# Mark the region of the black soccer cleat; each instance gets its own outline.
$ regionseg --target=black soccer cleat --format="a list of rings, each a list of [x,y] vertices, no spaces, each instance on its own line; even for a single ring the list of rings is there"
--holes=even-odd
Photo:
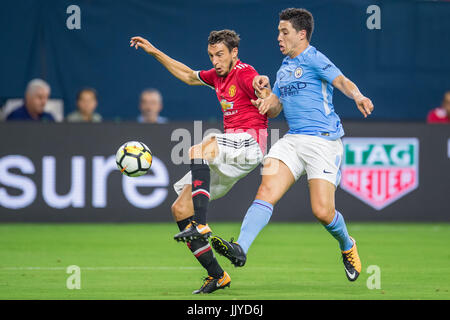
[[[204,239],[208,239],[208,237],[210,237],[212,231],[211,230],[207,224],[205,225],[199,224],[194,221],[193,221],[189,224],[188,224],[184,230],[178,233],[174,236],[174,239],[179,242],[179,241],[188,242],[197,239],[201,238]]]
[[[230,242],[229,242],[217,236],[213,236],[211,239],[212,246],[217,253],[225,257],[230,260],[232,264],[236,267],[241,267],[245,265],[246,261],[246,254],[241,247],[237,242],[233,242],[233,237]]]
[[[223,289],[227,287],[230,287],[231,281],[231,279],[229,275],[224,270],[224,273],[222,277],[218,278],[214,278],[211,276],[206,277],[203,284],[201,288],[192,292],[192,294],[208,294],[220,289]]]
[[[352,237],[350,237],[354,244],[352,248],[346,251],[342,251],[342,256],[345,269],[346,275],[349,281],[354,281],[357,279],[361,272],[361,262],[358,253],[357,249],[356,242]]]

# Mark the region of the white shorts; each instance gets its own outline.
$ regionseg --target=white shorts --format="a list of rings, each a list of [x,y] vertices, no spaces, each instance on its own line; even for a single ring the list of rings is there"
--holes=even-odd
[[[269,152],[264,158],[274,158],[280,160],[285,163],[292,173],[296,181],[306,172],[308,180],[313,179],[321,179],[326,180],[332,183],[337,187],[340,181],[341,175],[340,168],[343,152],[343,146],[340,138],[334,141],[315,136],[296,134],[286,134],[272,146]]]
[[[207,137],[215,136],[219,148],[219,152],[215,159],[208,163],[210,170],[210,200],[218,199],[227,193],[237,181],[244,177],[259,165],[264,157],[258,144],[250,134],[245,133],[236,133],[214,134]],[[174,184],[175,191],[180,194],[185,185],[190,185],[192,182],[191,170],[184,177]]]

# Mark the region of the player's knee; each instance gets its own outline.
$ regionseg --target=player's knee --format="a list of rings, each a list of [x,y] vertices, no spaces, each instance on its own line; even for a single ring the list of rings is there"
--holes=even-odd
[[[323,224],[329,224],[333,219],[335,210],[333,206],[321,204],[312,204],[312,209],[313,213],[318,220]]]
[[[212,160],[217,156],[218,152],[218,147],[215,136],[208,135],[202,142],[202,158],[208,160]]]
[[[210,134],[205,137],[204,138],[202,141],[202,145],[205,146],[209,145],[210,144],[215,142],[216,140],[216,136],[214,134]]]
[[[202,153],[202,145],[200,144],[196,145],[195,145],[191,147],[190,146],[189,153],[190,159],[196,159],[203,158]]]

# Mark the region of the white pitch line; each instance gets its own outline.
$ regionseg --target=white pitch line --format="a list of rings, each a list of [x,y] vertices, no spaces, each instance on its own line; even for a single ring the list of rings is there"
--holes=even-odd
[[[96,271],[109,271],[132,270],[203,270],[203,267],[186,267],[164,266],[121,266],[123,267],[117,266],[91,267],[84,267],[80,267],[81,270]],[[52,271],[67,270],[67,267],[30,267],[32,266],[24,267],[0,267],[0,272],[3,271]],[[284,270],[292,270],[287,267],[283,267],[277,266],[273,267],[269,266],[249,266],[245,268],[248,270],[265,270],[269,271]],[[297,271],[314,271],[317,269],[313,268],[300,267],[294,269]]]
[[[115,267],[107,266],[105,267],[80,267],[81,270],[105,271],[110,270],[114,271],[115,270],[198,270],[203,269],[200,267],[173,267],[165,266],[143,267],[132,267],[134,266],[126,267]],[[5,270],[5,271],[36,270],[46,271],[59,270],[66,270],[68,267],[0,267],[0,271]]]

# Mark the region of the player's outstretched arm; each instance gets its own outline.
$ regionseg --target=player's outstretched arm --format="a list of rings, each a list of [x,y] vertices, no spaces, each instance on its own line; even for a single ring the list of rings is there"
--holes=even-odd
[[[173,75],[180,80],[184,82],[189,85],[204,85],[197,77],[196,72],[187,66],[182,63],[171,58],[151,44],[147,39],[137,36],[131,38],[130,43],[130,47],[141,48],[146,52],[154,57]]]
[[[351,81],[343,75],[339,75],[332,82],[333,86],[337,88],[348,97],[354,100],[359,110],[364,116],[365,118],[370,115],[374,108],[372,101],[368,98],[361,94],[357,86]]]
[[[267,97],[263,99],[259,98],[256,100],[251,100],[252,104],[256,107],[258,108],[260,114],[265,114],[267,113],[268,118],[274,118],[278,116],[282,109],[282,105],[276,95],[272,93],[269,93],[271,94]]]

